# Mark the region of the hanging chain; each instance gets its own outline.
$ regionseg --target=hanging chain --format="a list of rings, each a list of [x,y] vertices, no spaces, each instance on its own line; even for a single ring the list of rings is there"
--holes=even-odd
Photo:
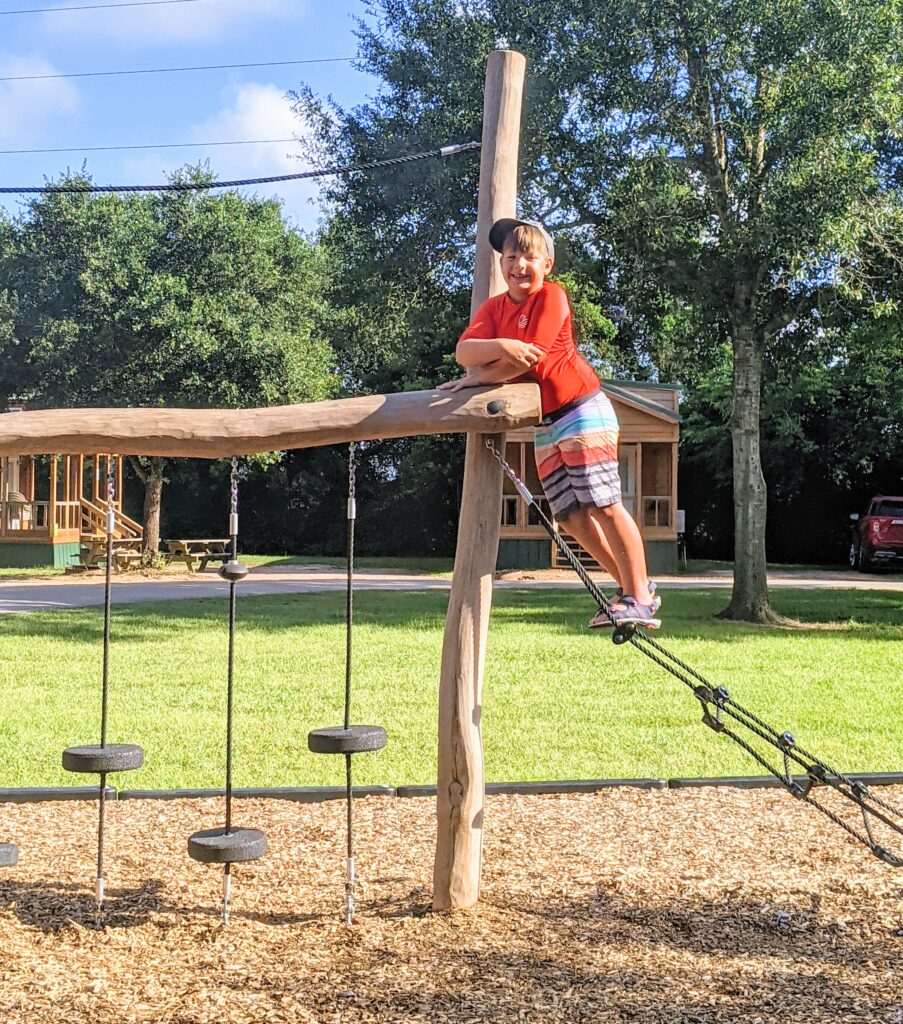
[[[236,580],[230,577],[229,597],[226,729],[226,810],[225,827],[227,832],[231,831],[232,819],[232,753],[234,674],[234,648],[236,613]],[[236,563],[238,555],[238,458],[233,456],[231,460],[230,485],[230,514],[229,529],[231,540],[231,560]],[[224,888],[224,915],[228,915],[226,890]]]
[[[349,728],[350,718],[352,661],[354,549],[356,510],[356,447],[353,441],[349,444],[348,467],[347,534],[346,634],[346,672],[345,687],[344,728]]]
[[[238,510],[238,484],[239,480],[238,469],[238,458],[233,456],[231,460],[230,487],[230,513],[237,516]]]
[[[110,642],[113,556],[113,544],[115,528],[116,466],[113,456],[107,455],[107,466],[106,553],[102,660],[102,697],[101,720],[101,746],[106,746]]]
[[[352,674],[353,599],[354,550],[356,511],[356,447],[353,441],[349,443],[348,466],[347,547],[346,626],[346,667],[344,717],[344,728],[349,730]],[[355,910],[355,868],[353,834],[353,804],[352,755],[348,752],[345,756],[346,778],[346,910],[345,921],[347,926],[352,924]]]
[[[724,686],[713,686],[705,677],[644,632],[630,626],[623,629],[616,627],[612,638],[616,644],[630,643],[638,650],[691,689],[703,707],[703,724],[734,741],[795,797],[813,806],[884,862],[898,867],[903,866],[903,858],[891,852],[877,842],[872,831],[874,821],[879,821],[903,837],[903,811],[871,793],[867,786],[840,773],[798,746],[792,733],[778,731],[733,700]],[[486,438],[485,444],[526,502],[531,506],[553,541],[603,610],[608,611],[609,602],[561,538],[530,492],[504,458],[491,438]],[[825,785],[858,806],[862,814],[865,830],[864,834],[810,795],[813,787]],[[751,744],[727,726],[725,716],[780,752],[783,763],[783,771],[770,763]],[[791,775],[791,762],[803,769],[805,777],[800,784]]]
[[[238,458],[233,456],[231,460],[230,487],[230,508],[229,531],[232,549],[231,556],[233,561],[237,559],[238,511],[238,487],[239,483]]]

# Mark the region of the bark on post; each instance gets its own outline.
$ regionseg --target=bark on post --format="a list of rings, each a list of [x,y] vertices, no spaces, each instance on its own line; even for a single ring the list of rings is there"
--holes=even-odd
[[[448,910],[473,906],[479,898],[481,864],[484,788],[481,719],[483,670],[501,514],[501,469],[483,443],[489,435],[501,446],[505,435],[468,434],[461,509],[452,586],[446,620],[440,681],[437,803],[438,826],[434,873],[433,909]],[[472,311],[489,296],[503,290],[503,281],[488,240],[488,229],[497,218],[515,215],[520,124],[525,58],[512,50],[491,53],[487,66],[478,214],[478,233]]]

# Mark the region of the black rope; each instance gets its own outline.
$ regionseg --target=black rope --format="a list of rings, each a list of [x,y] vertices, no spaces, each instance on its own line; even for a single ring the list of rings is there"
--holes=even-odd
[[[780,733],[752,712],[733,700],[725,687],[712,685],[705,677],[654,639],[632,625],[616,627],[612,638],[616,644],[630,643],[638,650],[691,689],[703,707],[703,722],[714,731],[726,736],[737,744],[794,796],[818,810],[883,861],[894,866],[903,866],[903,860],[878,843],[872,830],[872,821],[877,820],[903,837],[903,826],[889,815],[903,821],[903,812],[870,792],[867,786],[842,774],[797,745],[791,732]],[[503,457],[492,440],[487,437],[486,446],[512,481],[523,499],[532,507],[551,538],[604,612],[609,613],[610,603],[566,544],[527,488]],[[816,785],[827,786],[858,806],[862,814],[865,830],[864,834],[809,794]],[[785,766],[782,772],[741,736],[728,727],[724,720],[726,716],[780,752]],[[805,777],[802,783],[797,782],[790,774],[790,762],[802,767]]]
[[[404,164],[427,159],[442,158],[481,148],[481,142],[469,142],[413,154],[368,162],[363,164],[339,166],[278,176],[261,177],[219,182],[179,182],[155,185],[113,185],[97,186],[89,184],[77,184],[21,187],[17,186],[0,186],[0,194],[69,194],[162,192],[192,192],[316,178],[365,171]]]

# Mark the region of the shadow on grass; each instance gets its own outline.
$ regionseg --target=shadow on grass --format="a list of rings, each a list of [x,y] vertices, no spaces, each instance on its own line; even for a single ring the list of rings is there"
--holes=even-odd
[[[772,593],[772,604],[779,613],[799,621],[799,626],[791,630],[716,619],[728,600],[724,591],[663,591],[662,629],[654,635],[664,641],[689,639],[725,642],[752,635],[801,636],[829,632],[861,638],[887,639],[886,626],[903,633],[903,594],[891,591],[831,591],[783,590]],[[160,635],[197,629],[225,630],[228,608],[225,598],[201,598],[114,606],[112,616],[112,642],[158,643]],[[587,635],[586,623],[595,610],[591,598],[577,590],[498,590],[493,598],[492,628],[527,625],[555,634]],[[238,597],[239,630],[271,632],[344,624],[346,596],[340,591]],[[448,599],[447,591],[359,591],[355,596],[355,620],[358,626],[442,630]],[[5,638],[34,636],[88,644],[101,643],[103,609],[99,608],[37,612],[4,617],[2,624]]]

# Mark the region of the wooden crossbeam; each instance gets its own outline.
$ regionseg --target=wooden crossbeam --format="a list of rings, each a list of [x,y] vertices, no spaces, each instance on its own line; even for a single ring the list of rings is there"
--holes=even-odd
[[[250,409],[186,409],[142,408],[38,410],[0,414],[0,455],[117,453],[123,455],[207,458],[211,459],[364,440],[428,434],[476,432],[498,433],[538,423],[541,416],[538,387],[534,384],[509,385],[452,392],[431,390],[361,397],[290,406]]]

